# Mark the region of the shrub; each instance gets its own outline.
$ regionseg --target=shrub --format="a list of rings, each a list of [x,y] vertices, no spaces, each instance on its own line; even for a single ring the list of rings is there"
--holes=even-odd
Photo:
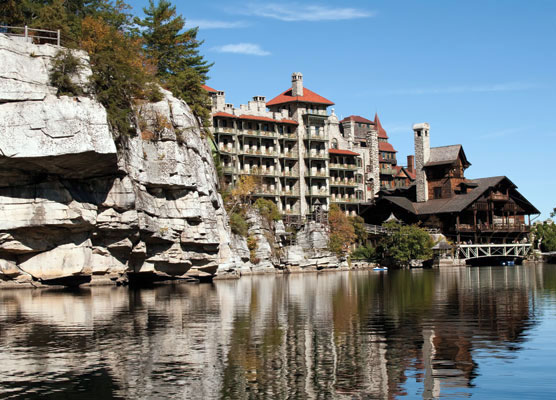
[[[250,235],[247,239],[247,245],[250,252],[250,259],[251,263],[256,264],[257,264],[261,261],[256,257],[256,250],[258,246],[258,244],[256,238]]]
[[[330,206],[329,217],[330,232],[329,243],[329,250],[340,256],[345,255],[348,251],[350,247],[355,241],[356,237],[353,225],[350,222],[348,218],[338,205],[333,204]]]
[[[79,96],[83,93],[82,89],[72,80],[81,70],[82,66],[78,58],[74,56],[70,50],[66,50],[64,51],[59,51],[53,59],[52,66],[49,77],[51,85],[57,88],[57,95]]]
[[[232,213],[230,216],[230,226],[233,233],[246,237],[248,233],[248,226],[247,222],[244,217],[244,216],[239,213]]]
[[[374,248],[370,245],[363,245],[358,247],[352,252],[351,256],[353,259],[364,260],[373,260],[376,256],[376,249]]]
[[[254,205],[257,209],[262,217],[266,219],[269,223],[272,221],[277,221],[281,219],[281,215],[275,203],[270,200],[260,198],[255,201]]]

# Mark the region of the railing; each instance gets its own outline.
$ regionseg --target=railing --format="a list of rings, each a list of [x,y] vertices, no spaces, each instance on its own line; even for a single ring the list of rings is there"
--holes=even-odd
[[[313,172],[310,170],[306,170],[305,173],[305,177],[312,177],[323,178],[327,178],[328,176],[326,172],[327,171],[317,171]]]
[[[343,179],[335,179],[331,178],[330,181],[330,185],[333,186],[342,186],[357,187],[358,185],[358,183],[353,179],[346,181]]]
[[[228,174],[233,174],[237,173],[237,171],[235,167],[226,167],[226,166],[222,168],[223,173]]]
[[[305,154],[305,158],[317,159],[321,159],[325,160],[329,158],[328,154],[325,152],[316,152],[306,151]]]
[[[49,30],[30,28],[27,26],[21,27],[17,27],[4,25],[0,25],[0,32],[9,36],[18,37],[24,37],[26,42],[30,41],[34,43],[36,38],[40,42],[35,44],[41,44],[41,40],[47,41],[53,43],[60,47],[61,43],[61,39],[60,30],[55,31]],[[56,36],[42,36],[34,33],[44,33],[53,34]],[[22,33],[17,33],[13,32],[15,30]]]
[[[492,224],[482,223],[477,225],[467,224],[460,224],[456,225],[456,231],[464,232],[487,231],[494,231],[517,232],[529,232],[530,226],[525,224],[519,223],[494,223]]]
[[[277,189],[271,189],[259,188],[254,190],[254,195],[269,195],[274,196],[278,194],[278,193]]]
[[[272,131],[254,130],[244,130],[239,133],[242,134],[252,136],[263,137],[272,138],[276,138],[278,137],[276,132]]]
[[[395,174],[395,170],[391,168],[380,168],[380,174],[389,175],[393,175]]]
[[[280,195],[285,196],[299,196],[300,194],[300,193],[299,189],[291,189],[289,190],[282,190],[280,193]]]
[[[278,157],[278,153],[275,151],[256,149],[243,149],[242,148],[241,153],[247,155],[263,156],[274,157]]]
[[[234,128],[230,127],[215,127],[215,133],[222,133],[231,134],[235,134],[235,132]]]
[[[356,170],[359,168],[354,164],[344,164],[330,163],[329,168],[332,169],[354,170]]]
[[[328,141],[328,137],[326,134],[308,133],[305,135],[305,139],[316,140]]]
[[[489,197],[491,201],[505,201],[509,200],[509,195],[501,193],[491,193]]]
[[[236,150],[233,146],[231,147],[224,146],[220,147],[219,145],[218,151],[222,153],[235,154],[236,152]]]
[[[298,153],[295,151],[290,151],[292,152],[287,152],[280,154],[280,157],[285,158],[299,159],[298,158]]]
[[[254,167],[249,170],[247,170],[243,169],[240,173],[246,174],[249,175],[255,175],[272,176],[276,176],[278,171],[274,170],[272,171],[268,169],[264,170],[259,167]]]
[[[457,258],[469,259],[473,258],[492,257],[516,257],[523,258],[527,256],[532,247],[531,243],[518,243],[514,244],[476,244],[458,245],[456,248],[456,254]]]
[[[321,197],[329,196],[328,190],[325,188],[319,190],[318,189],[314,190],[312,189],[308,190],[308,195],[311,196],[323,196]]]
[[[297,133],[280,133],[280,139],[290,139],[297,140]]]
[[[292,177],[299,178],[299,172],[297,171],[293,171],[289,170],[291,171],[283,171],[282,174],[283,176],[288,177]]]
[[[363,200],[360,200],[355,197],[350,197],[346,198],[342,197],[338,197],[332,196],[331,198],[331,202],[334,203],[356,203],[361,201]]]

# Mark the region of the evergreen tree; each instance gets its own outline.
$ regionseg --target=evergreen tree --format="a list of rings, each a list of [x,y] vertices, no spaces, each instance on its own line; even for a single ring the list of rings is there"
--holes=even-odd
[[[185,21],[181,15],[176,15],[176,9],[168,0],[159,0],[156,6],[153,0],[149,0],[149,6],[143,9],[146,18],[135,20],[138,25],[145,28],[142,32],[146,55],[156,68],[156,75],[164,86],[170,90],[178,97],[186,101],[197,116],[201,118],[205,127],[210,123],[209,98],[202,86],[206,81],[208,72],[211,66],[198,51],[203,42],[197,40],[198,28],[193,28],[183,31]]]

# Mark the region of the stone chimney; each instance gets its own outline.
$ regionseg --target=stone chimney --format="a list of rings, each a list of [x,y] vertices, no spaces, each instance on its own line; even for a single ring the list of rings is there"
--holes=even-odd
[[[215,95],[214,96],[215,101],[214,102],[214,106],[217,111],[223,111],[225,108],[225,92],[223,91],[217,91]]]
[[[408,155],[407,158],[407,170],[411,173],[413,173],[415,170],[415,162],[414,155]]]
[[[366,139],[369,150],[369,170],[367,174],[367,180],[372,184],[373,192],[373,197],[379,192],[380,188],[380,174],[378,140],[378,131],[375,129],[370,129],[367,133]]]
[[[302,73],[298,72],[294,72],[292,75],[292,96],[296,97],[299,96],[303,96],[303,77]]]
[[[424,167],[429,160],[430,154],[430,140],[429,133],[430,127],[428,123],[413,124],[414,136],[414,143],[416,167],[416,198],[417,202],[426,202],[428,199],[428,185]]]

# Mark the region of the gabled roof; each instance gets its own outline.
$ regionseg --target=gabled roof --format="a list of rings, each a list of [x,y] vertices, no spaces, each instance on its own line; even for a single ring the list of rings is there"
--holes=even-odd
[[[341,123],[351,121],[367,124],[374,125],[374,122],[367,119],[363,117],[354,115],[352,115],[345,118],[340,121]]]
[[[504,181],[513,188],[512,197],[527,213],[534,214],[540,213],[537,209],[516,190],[516,186],[505,176],[492,177],[470,180],[470,182],[478,184],[477,187],[465,194],[457,194],[450,198],[442,199],[431,199],[425,202],[411,202],[408,198],[399,196],[384,196],[383,199],[399,206],[416,215],[425,215],[447,213],[460,212],[472,204],[490,188],[494,187]]]
[[[378,146],[379,151],[393,152],[397,152],[390,143],[386,142],[380,142],[379,141]]]
[[[329,154],[347,155],[356,156],[360,156],[360,154],[349,150],[337,149],[329,149]]]
[[[202,88],[206,90],[207,92],[211,93],[215,93],[218,91],[212,88],[207,85],[202,85]]]
[[[381,124],[377,113],[375,113],[374,124],[377,130],[377,134],[379,138],[383,138],[388,139],[388,136]]]
[[[439,147],[435,147],[430,149],[430,154],[428,162],[425,165],[425,167],[440,165],[451,164],[455,163],[460,156],[465,169],[471,165],[468,161],[463,150],[462,146],[458,144],[458,145],[443,146]]]
[[[292,89],[290,88],[277,96],[266,103],[267,106],[277,105],[286,103],[297,102],[312,103],[330,105],[334,105],[334,103],[327,99],[317,94],[306,88],[303,88],[303,96],[292,96]]]

